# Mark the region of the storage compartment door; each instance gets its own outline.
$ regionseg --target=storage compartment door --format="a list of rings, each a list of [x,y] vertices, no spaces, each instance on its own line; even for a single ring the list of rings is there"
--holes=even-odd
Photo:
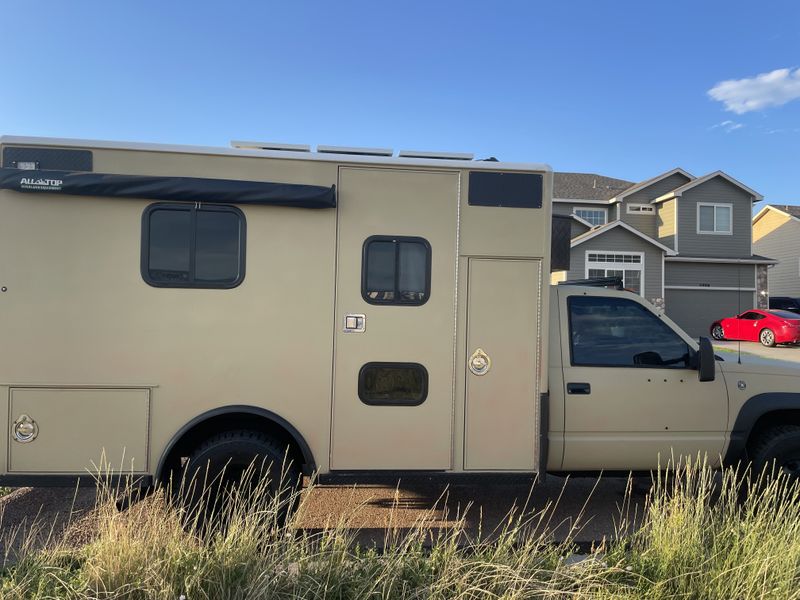
[[[125,474],[147,472],[147,447],[150,389],[87,389],[11,388],[10,393],[10,412],[9,471],[16,473],[45,473],[94,474],[111,472]],[[23,421],[25,426],[14,425]]]
[[[469,259],[468,301],[466,430],[465,435],[465,468],[471,470],[508,470],[535,471],[538,464],[536,452],[539,424],[540,325],[539,321],[541,298],[541,260]]]

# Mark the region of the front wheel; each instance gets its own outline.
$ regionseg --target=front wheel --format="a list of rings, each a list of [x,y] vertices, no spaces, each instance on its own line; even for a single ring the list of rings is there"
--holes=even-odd
[[[800,480],[800,425],[784,425],[774,427],[764,432],[759,438],[752,448],[753,464],[756,476],[765,470],[773,470],[780,472],[794,480]]]
[[[776,344],[775,339],[775,335],[773,331],[769,329],[764,329],[760,332],[759,339],[762,344],[767,347],[774,347]]]
[[[711,334],[714,339],[719,341],[724,340],[724,331],[721,325],[718,324],[713,326],[711,330]]]

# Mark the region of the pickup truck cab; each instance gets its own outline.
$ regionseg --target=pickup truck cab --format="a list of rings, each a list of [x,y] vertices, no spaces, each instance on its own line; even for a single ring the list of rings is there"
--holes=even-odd
[[[552,471],[630,471],[658,469],[677,456],[706,455],[712,465],[734,462],[756,451],[762,455],[748,457],[764,463],[779,444],[785,464],[793,468],[800,455],[800,431],[795,410],[800,384],[800,369],[714,358],[714,377],[704,381],[699,375],[700,346],[661,311],[636,294],[607,289],[564,285],[553,287],[550,338],[550,458],[547,468]],[[790,458],[789,445],[794,446],[796,454]]]

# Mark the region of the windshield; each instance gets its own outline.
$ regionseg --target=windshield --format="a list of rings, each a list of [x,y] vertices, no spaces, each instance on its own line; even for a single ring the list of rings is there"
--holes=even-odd
[[[800,314],[794,313],[788,311],[782,310],[769,310],[770,314],[774,315],[774,316],[788,320],[800,320]]]

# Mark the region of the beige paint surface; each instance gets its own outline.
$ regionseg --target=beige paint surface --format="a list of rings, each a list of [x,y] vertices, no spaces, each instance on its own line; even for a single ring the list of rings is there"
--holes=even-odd
[[[150,396],[150,389],[69,389],[11,388],[10,393],[10,419],[12,423],[24,413],[38,424],[38,435],[32,442],[22,443],[11,441],[9,471],[18,472],[91,474],[96,475],[111,473],[147,473],[147,442]]]
[[[459,179],[457,173],[355,168],[341,168],[339,183],[338,266],[336,313],[336,334],[331,463],[331,469],[376,469],[423,470],[448,469],[452,467],[452,429],[454,360],[456,244]],[[364,240],[374,235],[423,237],[431,245],[431,297],[421,306],[370,305],[361,296],[362,256]],[[428,397],[420,406],[377,406],[364,404],[358,397],[358,372],[366,362],[418,362],[429,372]],[[342,328],[347,313],[366,314],[366,330],[362,333],[345,333]]]
[[[480,347],[491,359],[491,368],[483,375],[476,375],[467,369],[466,429],[465,438],[465,468],[469,470],[536,470],[536,443],[538,432],[540,315],[541,261],[535,260],[471,259],[469,268],[468,330],[467,359]]]

